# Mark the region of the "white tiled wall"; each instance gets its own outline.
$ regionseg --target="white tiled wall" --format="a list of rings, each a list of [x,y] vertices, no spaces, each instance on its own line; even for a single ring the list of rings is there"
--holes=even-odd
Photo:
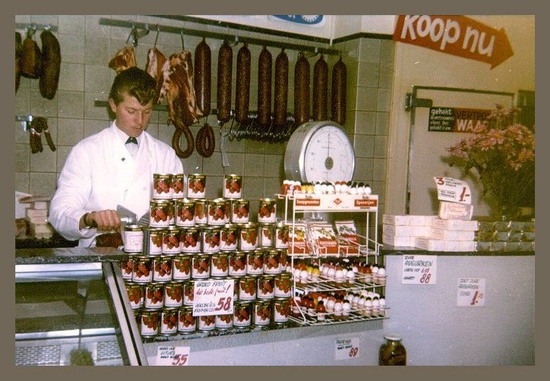
[[[30,114],[47,117],[50,131],[58,150],[50,151],[43,137],[44,152],[31,154],[28,144],[28,134],[23,131],[20,122],[15,123],[16,165],[15,182],[16,190],[44,196],[53,195],[57,178],[71,147],[81,139],[99,131],[110,124],[107,109],[93,105],[95,100],[106,100],[115,72],[107,67],[110,58],[125,45],[130,29],[100,25],[100,17],[108,17],[222,32],[219,27],[194,24],[142,16],[94,16],[90,15],[36,16],[20,15],[15,18],[16,23],[47,23],[59,27],[55,34],[60,42],[62,59],[59,86],[54,100],[43,99],[38,90],[38,81],[22,77],[20,87],[16,95],[16,115]],[[337,44],[348,53],[343,55],[348,71],[348,107],[345,127],[354,143],[357,159],[355,180],[370,183],[375,193],[382,194],[385,184],[386,140],[388,127],[393,67],[393,41],[362,38]],[[205,173],[212,187],[207,186],[207,198],[220,196],[223,174],[236,173],[244,176],[244,194],[246,198],[269,197],[278,192],[284,176],[283,158],[285,149],[285,143],[268,143],[249,140],[233,140],[226,143],[230,166],[224,169],[221,160],[219,129],[215,116],[210,116],[207,121],[214,128],[216,135],[215,153],[209,158],[203,158],[196,152],[182,162],[186,172]],[[174,127],[166,124],[167,116],[166,111],[156,111],[147,131],[170,145]],[[158,37],[157,46],[166,56],[182,49],[181,35],[161,32]],[[152,31],[138,42],[137,52],[138,67],[145,68],[147,51],[155,42],[156,32]],[[256,65],[261,46],[249,46],[252,54],[251,97],[251,111],[256,108]],[[215,108],[217,54],[221,41],[206,39],[212,51],[212,107]],[[290,62],[289,89],[293,88],[293,68],[297,55],[296,51],[286,50]],[[184,36],[185,48],[191,50],[201,41],[200,37]],[[294,97],[290,90],[288,104],[291,111]],[[326,57],[330,68],[338,57]],[[191,128],[195,136],[204,121]],[[274,61],[280,50],[270,48]],[[260,38],[270,38],[252,33],[238,32]],[[241,45],[234,48],[234,71],[237,52]],[[39,31],[34,37],[40,47]],[[312,69],[317,56],[310,59]]]

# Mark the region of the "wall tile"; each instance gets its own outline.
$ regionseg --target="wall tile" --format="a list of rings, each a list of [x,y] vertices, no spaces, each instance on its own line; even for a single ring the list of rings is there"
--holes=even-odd
[[[265,155],[265,162],[264,177],[269,178],[273,177],[279,179],[284,179],[285,175],[284,168],[284,155]],[[282,185],[282,180],[281,183]]]
[[[382,181],[385,180],[386,176],[386,159],[374,159],[373,175],[373,179]]]
[[[15,113],[18,115],[24,115],[30,112],[30,97],[31,91],[29,87],[27,82],[28,82],[26,78],[22,77],[21,78],[20,86],[16,94],[15,99]],[[27,83],[27,86],[23,86],[24,83]]]
[[[370,158],[374,157],[375,136],[371,135],[362,135],[356,134],[354,137],[354,145],[355,153],[356,157]]]
[[[357,181],[370,181],[373,177],[373,159],[367,158],[356,158],[355,163],[355,169],[353,179]]]
[[[30,103],[30,113],[35,116],[52,117],[56,117],[58,114],[58,102],[60,91],[58,90],[54,99],[50,100],[42,97],[39,91],[35,90],[35,91],[31,90]]]
[[[85,49],[83,49],[85,37],[82,35],[67,34],[59,32],[58,38],[61,48],[62,62],[69,63],[76,63],[85,64]]]
[[[366,62],[359,62],[358,78],[361,86],[372,87],[378,87],[379,83],[379,67],[378,63]]]
[[[84,123],[84,138],[88,137],[94,134],[99,132],[110,125],[110,122],[99,120],[85,120]]]
[[[74,145],[82,139],[84,135],[84,121],[81,119],[59,118],[57,124],[57,145]]]
[[[86,20],[86,16],[80,15],[59,15],[59,28],[58,30],[64,32],[62,33],[77,35],[85,35],[85,27]]]
[[[244,175],[248,177],[254,176],[261,177],[264,175],[264,155],[256,154],[246,154],[244,160]]]
[[[25,144],[29,147],[29,134],[25,129],[24,131],[24,127],[21,122],[15,122],[15,143]],[[21,115],[24,116],[24,114]]]
[[[105,94],[94,92],[85,92],[84,95],[83,108],[84,106],[84,114],[86,119],[94,119],[109,120],[109,106],[96,106],[95,103],[96,100],[106,100]]]
[[[99,15],[87,15],[85,22],[85,28],[86,36],[99,39],[100,38],[109,38],[110,32],[110,26],[102,25],[99,24],[100,19],[104,17]]]
[[[60,91],[57,93],[58,105],[58,116],[68,118],[83,118],[84,114],[84,92],[68,91]]]
[[[363,62],[369,62],[378,64],[380,59],[381,40],[377,39],[365,38],[361,38],[360,43],[360,47],[359,60]]]
[[[277,194],[281,192],[281,188],[282,182],[279,178],[265,178],[264,185],[264,197],[270,198],[274,198],[276,193]],[[284,210],[281,210],[281,216],[284,212]]]
[[[243,176],[245,172],[244,159],[245,161],[245,155],[241,153],[236,153],[228,152],[227,155],[229,166],[227,167],[223,167],[223,174],[235,174]],[[220,163],[217,164],[221,166],[221,153],[220,156]]]
[[[201,156],[195,151],[192,155],[187,158],[183,159],[181,159],[183,164],[184,172],[187,174],[194,173],[198,173],[200,174],[204,173],[203,168],[203,161]]]
[[[86,64],[84,72],[84,90],[87,92],[101,93],[101,100],[107,101],[112,83],[110,75],[110,69],[105,65],[92,65]]]
[[[72,145],[68,146],[64,145],[58,145],[57,147],[57,151],[56,172],[59,173],[61,172],[64,166],[66,160],[73,146]]]
[[[376,115],[376,134],[378,135],[382,135],[386,136],[388,135],[389,127],[389,117],[388,113],[384,112],[377,112]]]
[[[392,66],[386,65],[380,65],[379,80],[379,87],[382,88],[387,89],[391,89],[393,84],[393,79],[394,69],[392,64]]]
[[[375,139],[375,157],[380,158],[386,157],[387,149],[387,136],[376,136]]]
[[[31,192],[30,191],[30,173],[26,171],[24,172],[16,172],[15,175],[15,190],[27,193]]]
[[[378,97],[378,93],[375,88],[359,87],[357,94],[357,102],[356,100],[357,105],[356,109],[362,111],[377,111]]]
[[[58,89],[59,90],[80,91],[84,91],[84,64],[62,63],[61,66]]]
[[[359,134],[363,134],[374,135],[376,127],[376,113],[372,112],[358,111],[355,114],[356,118],[355,127],[355,132]]]
[[[15,170],[18,172],[28,172],[30,169],[30,149],[28,144],[15,144]]]
[[[394,62],[395,50],[395,42],[392,40],[381,40],[380,43],[380,64],[383,66],[392,66]]]
[[[206,193],[205,197],[208,199],[213,199],[221,197],[222,195],[223,176],[219,176],[207,175],[206,188]]]
[[[30,172],[30,181],[29,192],[34,195],[39,196],[53,196],[55,190],[57,179],[57,174],[54,172],[48,173]]]
[[[44,138],[43,140],[43,151],[35,154],[31,154],[30,167],[31,173],[36,172],[40,172],[44,173],[56,171],[56,152],[52,152],[47,145]]]
[[[383,111],[388,112],[390,111],[391,97],[391,90],[387,89],[383,89],[379,88],[378,91],[377,102],[377,106],[376,110],[379,111]]]
[[[253,177],[245,176],[243,179],[243,194],[245,199],[264,198],[264,179],[260,177]],[[254,213],[257,213],[257,208],[255,209],[252,208],[252,205],[250,205],[251,215],[254,215]]]
[[[223,168],[221,164],[221,154],[214,152],[210,157],[202,159],[203,165],[203,173],[209,177],[212,175],[223,175]]]

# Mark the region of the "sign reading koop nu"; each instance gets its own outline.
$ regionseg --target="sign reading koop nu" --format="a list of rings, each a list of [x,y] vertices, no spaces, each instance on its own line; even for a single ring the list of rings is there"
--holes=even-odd
[[[393,36],[393,40],[425,47],[442,52],[491,64],[491,70],[514,54],[506,33],[503,29],[498,30],[464,16],[452,15],[440,15],[436,16],[424,15],[400,15]]]

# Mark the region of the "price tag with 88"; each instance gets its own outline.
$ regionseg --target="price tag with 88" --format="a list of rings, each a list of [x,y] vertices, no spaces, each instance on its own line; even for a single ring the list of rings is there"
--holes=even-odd
[[[159,346],[157,352],[156,365],[161,366],[188,366],[189,361],[189,357],[190,347]]]
[[[403,255],[402,284],[420,284],[425,285],[436,284],[437,256],[425,255]]]

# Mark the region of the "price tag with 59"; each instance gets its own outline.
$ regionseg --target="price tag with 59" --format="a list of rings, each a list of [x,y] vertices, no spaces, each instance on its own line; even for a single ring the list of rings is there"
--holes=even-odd
[[[161,366],[188,366],[189,358],[190,347],[159,346],[157,352],[156,365]]]

